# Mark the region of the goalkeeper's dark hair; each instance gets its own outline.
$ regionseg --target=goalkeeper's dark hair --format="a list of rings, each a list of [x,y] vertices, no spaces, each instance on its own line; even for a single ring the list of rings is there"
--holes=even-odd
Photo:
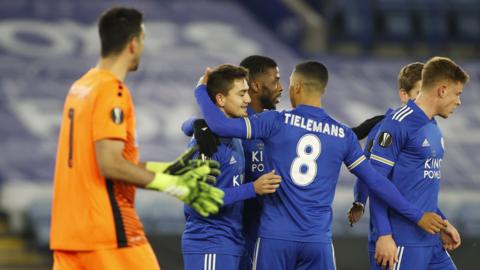
[[[407,65],[403,67],[400,71],[398,75],[398,85],[399,89],[403,89],[404,90],[408,93],[413,89],[415,85],[418,81],[422,80],[422,72],[424,65],[424,63],[419,62],[415,62]]]
[[[141,26],[143,22],[143,14],[136,9],[123,7],[113,7],[102,14],[98,23],[99,33],[101,44],[101,56],[106,57],[120,53],[133,38],[140,36],[142,30]]]
[[[247,57],[241,61],[240,66],[246,68],[249,72],[249,77],[252,78],[252,79],[261,74],[263,74],[269,69],[273,68],[277,68],[277,63],[272,59],[268,57],[259,55],[252,55]]]
[[[313,60],[302,62],[296,65],[294,72],[294,74],[299,75],[303,78],[302,82],[306,87],[311,85],[313,90],[314,89],[320,90],[323,93],[328,82],[328,71],[326,67],[321,63]]]
[[[207,84],[207,91],[209,96],[214,103],[216,103],[216,95],[220,93],[227,96],[229,91],[233,86],[234,81],[238,79],[248,79],[248,70],[243,67],[228,64],[224,64],[219,66],[212,71],[209,76]]]

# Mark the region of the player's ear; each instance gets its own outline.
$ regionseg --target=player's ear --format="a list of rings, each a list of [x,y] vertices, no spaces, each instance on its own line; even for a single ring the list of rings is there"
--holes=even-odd
[[[216,104],[220,106],[220,107],[224,107],[225,105],[225,96],[223,94],[219,93],[215,96]]]
[[[134,37],[129,41],[127,46],[130,54],[134,54],[136,51],[138,47],[138,38],[136,37]]]
[[[437,94],[439,97],[444,98],[446,96],[447,92],[447,88],[446,84],[442,83],[443,84],[439,84],[437,88]]]
[[[409,101],[409,96],[406,90],[402,88],[402,89],[399,90],[399,97],[402,103],[407,103],[408,99]]]
[[[302,82],[300,81],[296,81],[298,82],[295,82],[294,86],[294,90],[295,94],[297,94],[301,93],[301,92],[304,88],[304,86]]]
[[[251,91],[257,94],[258,94],[260,90],[259,91],[260,87],[260,83],[259,82],[255,80],[251,80],[249,83],[249,89],[251,89]]]

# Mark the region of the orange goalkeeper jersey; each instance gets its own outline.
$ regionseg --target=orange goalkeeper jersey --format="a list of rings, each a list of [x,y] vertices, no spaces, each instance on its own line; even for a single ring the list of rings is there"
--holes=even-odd
[[[54,181],[54,189],[52,211],[50,248],[56,250],[90,250],[105,249],[138,245],[147,243],[143,228],[134,208],[135,186],[123,182],[106,179],[101,175],[97,164],[95,150],[95,142],[104,139],[112,139],[123,140],[125,144],[123,154],[126,159],[134,163],[138,163],[138,151],[135,139],[135,119],[133,102],[128,88],[109,71],[93,68],[72,85],[65,102],[58,144]]]

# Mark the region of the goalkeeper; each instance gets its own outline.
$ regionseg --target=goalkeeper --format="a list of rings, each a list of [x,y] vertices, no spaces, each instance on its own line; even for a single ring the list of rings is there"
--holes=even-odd
[[[172,164],[147,163],[139,164],[138,160],[139,154],[136,142],[135,121],[135,110],[130,91],[124,81],[127,73],[137,70],[143,50],[145,37],[142,13],[134,9],[122,7],[116,7],[106,11],[100,18],[98,23],[101,45],[101,55],[98,64],[73,83],[66,97],[58,142],[58,149],[56,157],[50,239],[50,247],[53,251],[54,261],[53,269],[93,269],[114,270],[141,269],[155,270],[160,269],[159,264],[145,235],[142,225],[134,208],[136,187],[144,187],[168,193],[190,205],[203,217],[215,213],[222,204],[223,192],[205,183],[209,174],[218,175],[217,163],[194,161],[185,164],[186,159],[190,158],[191,151],[184,154]]]

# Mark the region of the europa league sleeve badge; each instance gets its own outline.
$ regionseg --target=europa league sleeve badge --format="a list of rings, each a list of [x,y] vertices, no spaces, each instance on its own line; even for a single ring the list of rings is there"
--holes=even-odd
[[[111,118],[114,123],[118,125],[122,124],[124,120],[124,114],[122,108],[118,107],[116,107],[112,109],[111,114]]]

